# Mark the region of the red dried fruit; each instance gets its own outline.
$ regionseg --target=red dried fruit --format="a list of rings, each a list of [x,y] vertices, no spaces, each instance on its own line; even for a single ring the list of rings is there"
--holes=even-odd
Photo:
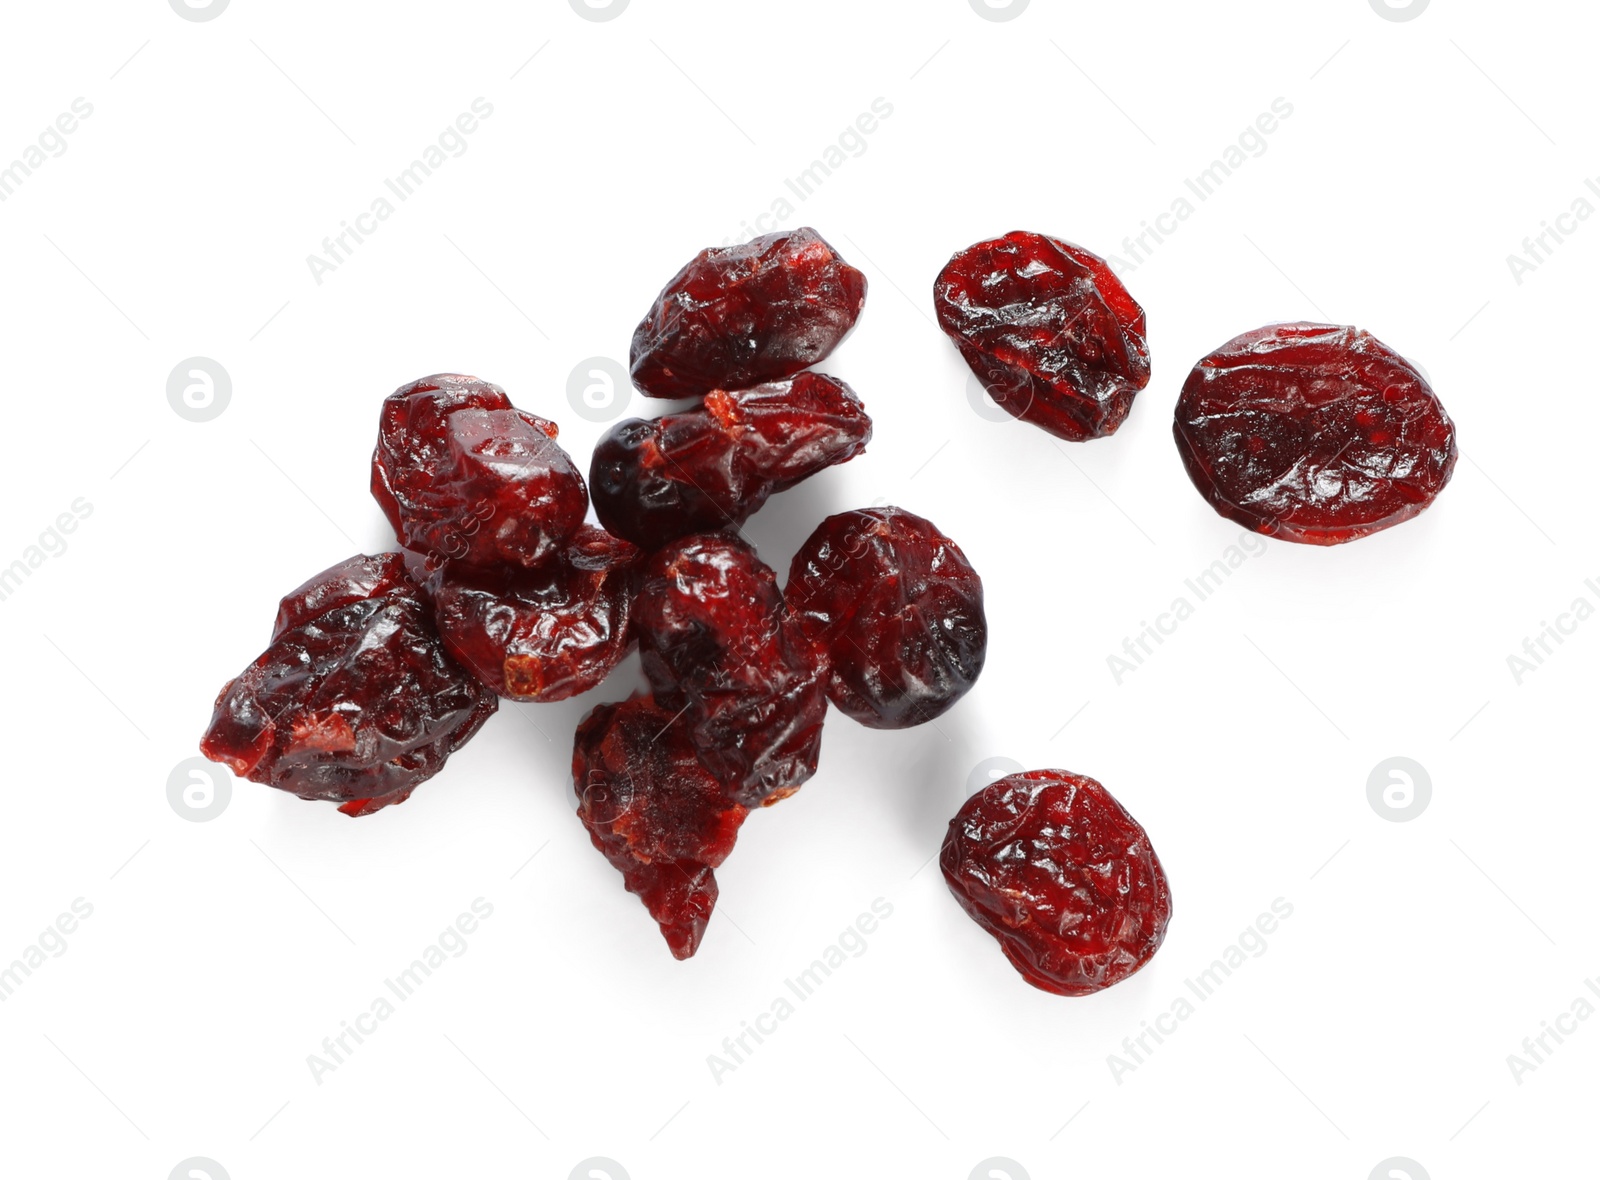
[[[556,442],[556,424],[513,408],[503,389],[472,377],[442,373],[404,386],[386,399],[381,410],[379,440],[372,460],[372,491],[403,544],[436,559],[483,567],[507,564],[534,566],[550,558],[568,542],[584,519],[588,499],[581,474]]]
[[[646,395],[664,398],[698,397],[716,389],[741,389],[790,376],[822,361],[852,328],[865,301],[865,275],[849,265],[812,228],[767,235],[736,246],[704,250],[669,282],[634,333],[630,357],[633,383]]]
[[[1135,396],[1150,380],[1145,314],[1102,258],[1080,247],[1045,235],[1020,231],[977,244],[954,255],[935,281],[934,300],[939,323],[998,405],[1016,417],[1072,442],[1111,435],[1127,417]]]
[[[895,507],[841,513],[825,519],[794,557],[785,594],[788,606],[807,635],[826,650],[830,667],[829,697],[840,710],[865,725],[886,729],[907,728],[941,716],[972,687],[985,664],[987,633],[981,580],[957,545],[925,519]]]
[[[596,514],[609,530],[650,549],[689,534],[737,527],[764,504],[767,498],[832,465],[848,461],[863,451],[871,436],[871,421],[855,392],[841,380],[808,371],[792,378],[736,392],[712,391],[697,409],[648,421],[634,419],[619,423],[597,444],[589,473]]]
[[[596,848],[623,874],[626,890],[639,896],[660,927],[675,958],[686,959],[697,951],[719,893],[713,870],[728,857],[747,809],[727,799],[719,782],[698,760],[685,723],[643,696],[621,704],[600,705],[577,728],[572,769],[580,817]]]
[[[1263,534],[1306,544],[1330,545],[1354,540],[1410,519],[1431,504],[1450,479],[1457,457],[1454,426],[1425,377],[1409,362],[1368,333],[1352,327],[1297,323],[1268,326],[1239,336],[1198,363],[1186,381],[1175,413],[1174,434],[1189,477],[1219,514]]]
[[[648,561],[634,611],[642,665],[659,705],[670,712],[683,711],[701,760],[728,788],[731,797],[746,806],[769,805],[791,794],[816,771],[827,701],[823,655],[786,612],[774,574],[746,543],[727,535],[700,535],[678,540]]]
[[[268,649],[222,690],[200,748],[204,756],[229,766],[235,774],[314,800],[336,801],[343,813],[359,817],[405,800],[417,785],[441,770],[448,756],[466,742],[498,707],[497,698],[450,658],[439,639],[420,591],[408,577],[402,555],[356,556],[321,573],[283,599]]]
[[[437,627],[449,652],[498,695],[522,701],[555,702],[597,687],[632,647],[631,608],[641,553],[635,546],[587,524],[557,556],[535,569],[512,567],[481,571],[446,563],[419,576],[433,603]]]
[[[1166,876],[1143,828],[1097,781],[1056,769],[1011,774],[970,797],[951,822],[939,859],[947,884],[965,911],[1000,943],[1004,954],[1030,984],[1056,994],[1076,996],[1096,992],[1124,980],[1144,965],[1162,944],[1171,913],[1171,898]]]

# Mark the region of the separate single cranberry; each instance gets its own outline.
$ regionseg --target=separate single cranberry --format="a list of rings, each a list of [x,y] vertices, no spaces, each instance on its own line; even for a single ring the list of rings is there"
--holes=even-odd
[[[1199,362],[1186,380],[1176,411],[1173,434],[1190,479],[1219,514],[1261,533],[1294,542],[1329,545],[1355,540],[1412,518],[1431,504],[1451,477],[1457,458],[1454,426],[1429,384],[1416,367],[1367,332],[1352,327],[1297,323],[1268,326],[1240,336]]]
[[[1136,394],[1147,385],[1151,374],[1144,313],[1103,259],[1081,247],[1037,233],[1017,232],[979,243],[954,255],[935,281],[934,298],[938,321],[997,404],[1013,415],[1064,439],[1078,441],[1112,435],[1127,417]]]
[[[577,728],[573,760],[573,778],[578,801],[578,814],[596,848],[623,874],[625,888],[641,898],[676,958],[685,960],[697,951],[719,893],[713,870],[730,854],[747,809],[727,799],[720,783],[698,760],[685,722],[643,696],[621,704],[603,704],[591,712]]]
[[[942,715],[972,687],[986,662],[987,630],[981,580],[958,546],[924,518],[894,507],[845,512],[825,519],[794,557],[785,591],[786,604],[808,636],[826,650],[830,669],[829,697],[842,712],[873,728],[896,729],[917,725]]]
[[[597,687],[632,647],[631,608],[641,554],[635,546],[587,524],[558,555],[533,570],[514,566],[484,571],[449,563],[424,571],[419,578],[430,597],[440,635],[452,655],[501,696],[523,701],[555,702]]]
[[[358,817],[405,800],[416,786],[439,771],[450,754],[466,742],[499,706],[496,697],[449,657],[439,638],[421,593],[407,575],[402,555],[390,552],[376,557],[356,556],[323,572],[283,599],[268,649],[222,690],[200,748],[206,757],[227,765],[236,774],[310,799],[339,802],[341,812]]]
[[[633,384],[649,396],[668,398],[699,397],[715,389],[741,389],[793,375],[823,360],[852,328],[865,301],[865,275],[847,263],[811,228],[770,234],[739,245],[702,251],[667,285],[636,330],[630,351]]]
[[[643,668],[661,708],[683,712],[702,762],[727,785],[733,799],[748,806],[769,805],[792,793],[816,771],[826,704],[826,664],[822,653],[786,611],[773,573],[742,540],[725,535],[699,535],[679,540],[658,552],[647,564],[634,612]]]
[[[844,382],[810,371],[792,378],[736,392],[712,391],[697,409],[648,421],[633,419],[616,424],[597,445],[589,473],[596,515],[610,531],[651,549],[681,536],[738,527],[773,494],[861,453],[871,436],[871,421],[858,397]]]
[[[1039,770],[1012,775],[994,782],[969,799],[950,823],[939,861],[950,891],[970,916],[999,942],[1007,958],[1031,985],[1060,995],[1083,996],[1114,985],[1139,970],[1162,944],[1172,911],[1167,879],[1144,830],[1098,781],[1059,770]]]
[[[588,505],[582,476],[556,441],[556,424],[512,407],[503,389],[472,377],[446,374],[426,378],[401,388],[385,400],[381,411],[379,439],[372,461],[372,491],[403,544],[436,559],[483,567],[507,564],[536,566],[561,551],[583,521]]]

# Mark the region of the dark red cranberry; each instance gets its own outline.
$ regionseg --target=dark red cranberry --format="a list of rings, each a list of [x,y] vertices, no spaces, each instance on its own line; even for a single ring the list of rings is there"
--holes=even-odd
[[[685,722],[643,696],[621,704],[600,705],[578,726],[572,768],[580,818],[596,848],[623,874],[625,888],[641,898],[676,958],[685,960],[697,951],[719,893],[713,870],[730,854],[747,809],[727,799],[721,784],[698,760]]]
[[[1171,914],[1171,896],[1165,874],[1144,830],[1096,780],[1058,770],[1039,770],[1012,775],[996,781],[970,798],[950,823],[939,861],[950,891],[970,916],[998,941],[1007,958],[1031,985],[1059,995],[1082,996],[1110,987],[1138,971],[1160,948]]]
[[[1410,362],[1366,332],[1352,327],[1297,323],[1268,326],[1239,336],[1198,363],[1186,381],[1176,411],[1174,434],[1189,477],[1219,514],[1263,534],[1306,544],[1331,545],[1358,539],[1412,518],[1431,504],[1450,479],[1457,457],[1454,426],[1425,377]]]
[[[556,441],[556,424],[513,408],[503,390],[476,378],[445,374],[416,381],[386,398],[381,413],[379,439],[372,461],[372,491],[403,544],[434,559],[481,567],[538,565],[562,550],[584,520],[588,498],[581,475]]]
[[[972,687],[983,668],[988,641],[981,580],[958,546],[927,520],[896,507],[845,512],[825,519],[795,556],[785,592],[788,606],[807,635],[826,650],[830,668],[829,697],[841,711],[870,727],[890,729],[910,727],[941,716]]]
[[[811,372],[737,392],[713,391],[697,409],[648,421],[634,419],[618,423],[597,445],[589,473],[596,515],[609,530],[650,549],[682,536],[738,527],[766,502],[767,498],[834,464],[845,462],[862,452],[871,436],[871,420],[849,385],[824,375]]]
[[[824,360],[853,326],[866,299],[865,275],[847,263],[811,228],[770,234],[736,246],[703,250],[667,285],[636,330],[631,349],[632,382],[647,395],[664,398],[696,398],[717,389],[741,389],[791,376]]]
[[[357,817],[406,800],[417,785],[439,771],[450,754],[466,742],[498,707],[497,698],[450,658],[439,639],[427,607],[398,553],[355,557],[324,571],[282,600],[269,648],[222,690],[200,748],[205,756],[228,766],[236,774],[312,800],[338,801],[342,812]]]
[[[998,405],[1014,416],[1071,442],[1109,436],[1126,420],[1135,396],[1151,378],[1144,313],[1104,260],[1081,247],[1037,233],[1014,232],[997,239],[981,242],[956,254],[938,276],[933,293],[939,323]]]
[[[696,535],[668,545],[648,562],[634,612],[643,668],[661,708],[683,712],[700,757],[715,776],[727,783],[733,798],[748,806],[768,805],[792,793],[815,772],[826,709],[826,666],[821,652],[787,613],[773,573],[742,540],[724,535]]]
[[[586,524],[557,556],[534,569],[511,566],[481,571],[449,563],[422,573],[442,639],[452,655],[499,695],[522,701],[555,702],[597,687],[632,648],[631,609],[641,555],[636,546]]]

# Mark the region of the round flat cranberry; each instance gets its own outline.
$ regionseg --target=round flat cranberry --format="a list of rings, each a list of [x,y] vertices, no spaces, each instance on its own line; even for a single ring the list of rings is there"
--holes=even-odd
[[[997,404],[1013,416],[1073,442],[1111,435],[1127,417],[1135,396],[1151,379],[1145,315],[1104,259],[1076,245],[1041,234],[1020,231],[974,245],[954,255],[935,281],[934,300],[939,323]]]
[[[1429,506],[1448,482],[1458,459],[1454,426],[1426,378],[1411,363],[1367,332],[1352,327],[1294,323],[1268,326],[1239,336],[1199,362],[1185,383],[1175,414],[1174,435],[1189,477],[1218,513],[1258,532],[1294,542],[1329,546],[1358,539],[1408,520]]]
[[[939,861],[947,883],[964,910],[999,942],[1005,955],[1031,985],[1059,995],[1082,996],[1110,987],[1137,972],[1160,948],[1171,914],[1171,897],[1164,871],[1143,828],[1096,780],[1061,770],[1037,770],[1003,777],[972,796],[951,821]]]
[[[835,514],[821,523],[794,557],[784,595],[789,609],[807,635],[829,652],[829,697],[842,712],[868,727],[894,730],[918,725],[943,715],[972,688],[984,666],[988,635],[981,580],[959,547],[926,519],[892,506]]]

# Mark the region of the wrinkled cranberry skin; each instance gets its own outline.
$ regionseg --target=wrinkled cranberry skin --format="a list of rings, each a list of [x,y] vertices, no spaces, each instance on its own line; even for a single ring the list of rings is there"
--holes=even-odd
[[[970,798],[950,823],[939,862],[949,888],[966,912],[999,942],[1007,958],[1031,985],[1060,995],[1079,996],[1102,990],[1130,977],[1154,955],[1164,939],[1172,908],[1167,878],[1144,830],[1098,781],[1059,770],[1039,770],[1001,778]]]
[[[1137,393],[1149,383],[1150,369],[1145,314],[1104,260],[1081,247],[1044,235],[1020,231],[977,244],[954,255],[935,281],[934,300],[938,321],[996,403],[1012,415],[1071,442],[1112,435],[1127,417]]]
[[[404,386],[386,399],[381,410],[379,438],[372,461],[371,490],[403,545],[436,559],[485,568],[506,564],[534,567],[560,551],[584,520],[588,502],[583,478],[556,440],[556,424],[513,408],[503,389],[472,377],[442,373]]]
[[[698,760],[685,723],[643,696],[621,704],[600,705],[577,728],[573,760],[573,776],[579,816],[596,848],[623,874],[626,889],[641,898],[676,958],[685,960],[697,951],[719,893],[713,870],[730,854],[747,809],[727,799],[719,782]]]
[[[632,381],[649,397],[696,398],[716,389],[740,389],[788,377],[824,360],[852,328],[865,302],[866,276],[845,262],[814,229],[804,228],[759,237],[741,245],[703,250],[663,290],[633,335],[630,358]]]
[[[1265,535],[1305,544],[1330,545],[1352,541],[1408,520],[1430,505],[1450,479],[1458,456],[1454,426],[1426,379],[1411,363],[1365,331],[1346,326],[1296,323],[1272,325],[1241,335],[1200,361],[1185,382],[1175,413],[1174,434],[1184,465],[1196,487],[1219,514]]]
[[[895,507],[847,512],[826,518],[794,557],[785,591],[787,605],[807,635],[826,650],[830,669],[829,697],[840,710],[866,726],[884,729],[908,728],[943,715],[975,684],[985,662],[988,635],[981,580],[958,546],[925,519]]]
[[[313,800],[335,801],[346,815],[361,816],[406,800],[417,785],[436,773],[498,707],[497,698],[450,658],[438,637],[422,595],[408,576],[400,554],[389,553],[374,557],[356,556],[318,575],[283,599],[269,648],[222,690],[201,745],[202,753],[243,777]]]
[[[631,609],[642,554],[634,545],[586,524],[559,555],[534,570],[511,566],[482,572],[450,563],[428,570],[419,577],[432,602],[438,630],[450,654],[498,695],[521,701],[550,703],[574,696],[598,686],[632,648]]]
[[[792,378],[736,392],[712,391],[697,409],[648,421],[633,419],[616,424],[597,445],[590,468],[590,485],[597,516],[609,530],[651,550],[685,535],[739,527],[774,493],[788,489],[809,476],[861,454],[871,436],[872,423],[858,397],[845,382],[810,371]]]
[[[732,798],[747,806],[769,805],[789,795],[815,773],[827,703],[825,658],[786,611],[774,574],[742,540],[724,535],[698,535],[674,542],[649,559],[635,606],[635,630],[639,637],[642,667],[660,706],[672,712],[683,711],[702,762],[727,785]]]

